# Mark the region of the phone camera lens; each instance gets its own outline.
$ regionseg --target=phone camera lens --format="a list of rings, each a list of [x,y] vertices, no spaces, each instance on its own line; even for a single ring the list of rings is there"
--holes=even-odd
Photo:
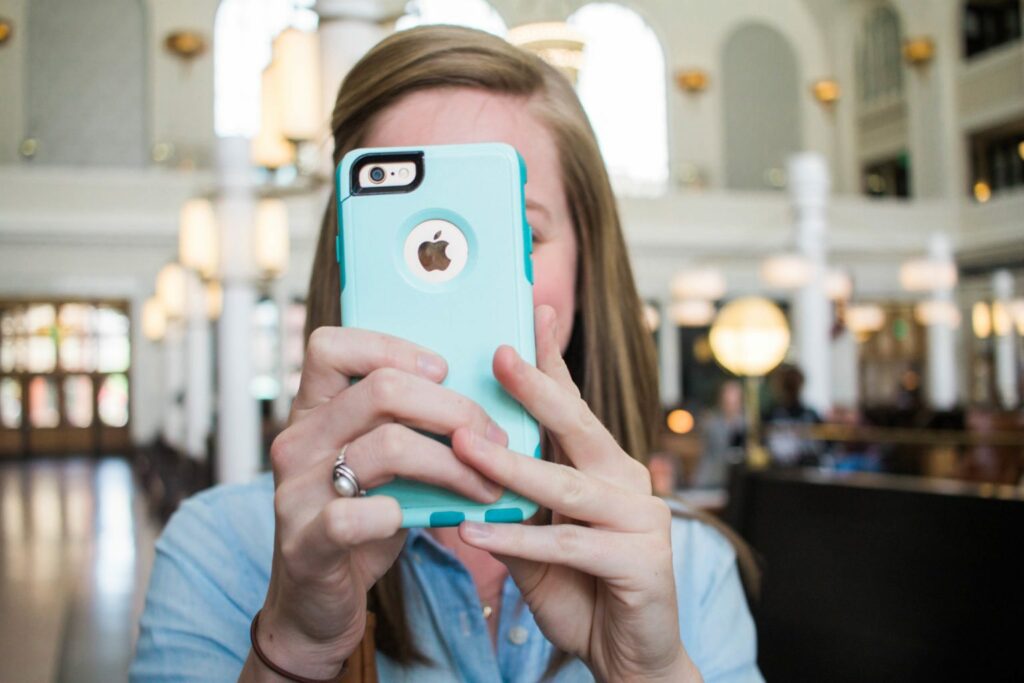
[[[377,183],[382,182],[385,178],[386,174],[383,168],[378,166],[370,169],[369,173],[369,177],[372,182]]]

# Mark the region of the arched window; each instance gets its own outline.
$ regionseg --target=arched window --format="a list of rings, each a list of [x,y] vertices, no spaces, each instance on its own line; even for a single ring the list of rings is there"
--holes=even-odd
[[[899,17],[893,8],[883,5],[873,10],[866,19],[857,56],[858,68],[858,90],[861,102],[866,104],[882,99],[890,99],[901,95],[903,80],[901,52],[901,30]]]
[[[784,36],[771,26],[749,22],[737,29],[725,42],[722,61],[722,81],[725,128],[725,185],[732,189],[763,189],[778,188],[784,185],[784,168],[787,157],[801,148],[800,97],[798,65],[794,51]]]
[[[311,8],[315,0],[222,0],[216,16],[214,34],[214,88],[215,132],[219,137],[234,136],[253,137],[259,129],[260,115],[261,72],[270,61],[273,39],[282,31],[291,26],[308,31],[315,30],[319,18]]]
[[[566,22],[581,33],[585,41],[583,65],[579,73],[577,91],[598,139],[604,159],[617,191],[628,194],[648,194],[661,190],[668,181],[668,158],[665,65],[663,52],[656,34],[636,12],[615,3],[593,3],[584,6],[570,16]]]
[[[504,37],[507,32],[507,26],[498,12],[486,0],[413,0],[406,5],[406,13],[396,21],[395,28],[400,31],[422,25],[437,24],[450,24],[479,29],[498,36]]]

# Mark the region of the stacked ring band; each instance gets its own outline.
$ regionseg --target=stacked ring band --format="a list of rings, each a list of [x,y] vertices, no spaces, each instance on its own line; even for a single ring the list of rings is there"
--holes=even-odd
[[[357,476],[351,468],[345,463],[345,453],[349,444],[345,444],[339,453],[334,464],[332,476],[334,488],[338,495],[344,498],[352,498],[366,494],[361,488]]]

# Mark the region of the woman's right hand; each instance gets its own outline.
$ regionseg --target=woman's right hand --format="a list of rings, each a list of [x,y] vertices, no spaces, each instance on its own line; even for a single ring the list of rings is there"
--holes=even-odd
[[[413,430],[449,435],[464,426],[504,446],[508,437],[476,403],[440,385],[448,370],[442,357],[401,339],[359,329],[324,327],[315,330],[308,341],[300,385],[287,427],[275,440],[270,450],[275,483],[275,538],[270,582],[258,626],[259,644],[268,658],[283,669],[308,678],[327,678],[337,673],[346,658],[357,648],[365,630],[367,592],[394,562],[404,542],[399,504],[393,497],[339,498],[332,485],[332,469],[339,450],[347,443],[346,460],[365,489],[379,486],[398,476],[440,486],[486,504],[498,499],[502,490],[456,458],[450,448]],[[268,673],[251,653],[245,668],[258,679]]]

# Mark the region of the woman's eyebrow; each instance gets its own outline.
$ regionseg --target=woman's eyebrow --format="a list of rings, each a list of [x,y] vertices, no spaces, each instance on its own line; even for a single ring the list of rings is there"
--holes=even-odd
[[[526,208],[542,212],[546,217],[550,217],[550,211],[542,204],[534,200],[528,199],[526,201]]]

